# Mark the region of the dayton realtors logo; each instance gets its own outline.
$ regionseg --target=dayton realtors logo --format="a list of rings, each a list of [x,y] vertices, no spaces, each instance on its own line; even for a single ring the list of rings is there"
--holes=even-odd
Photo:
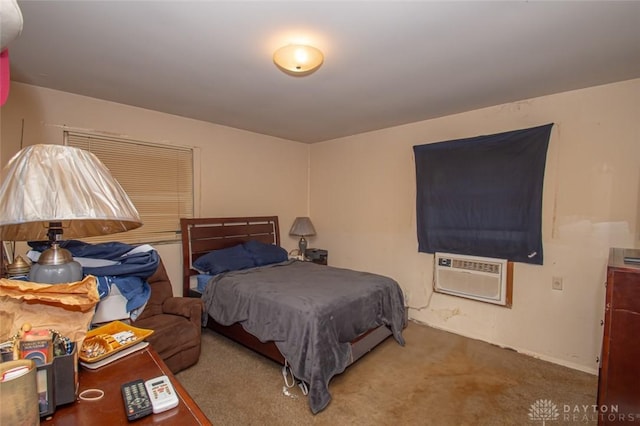
[[[546,399],[541,399],[530,405],[528,416],[531,421],[542,421],[543,426],[549,421],[555,421],[562,420],[563,422],[586,423],[600,420],[614,422],[640,422],[640,413],[620,413],[618,405],[591,405],[565,404],[561,406],[561,413],[558,407],[553,401]]]
[[[556,405],[550,400],[544,400],[540,399],[542,400],[538,400],[530,406],[528,415],[530,420],[535,421],[542,421],[543,426],[546,424],[546,421],[554,421],[558,419],[560,415]]]

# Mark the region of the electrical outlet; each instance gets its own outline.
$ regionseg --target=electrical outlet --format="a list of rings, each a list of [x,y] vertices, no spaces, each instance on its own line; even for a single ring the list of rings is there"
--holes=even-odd
[[[404,296],[404,301],[405,305],[408,305],[410,300],[411,293],[409,291],[405,291]]]
[[[552,277],[552,289],[557,290],[563,290],[563,281],[562,277]]]

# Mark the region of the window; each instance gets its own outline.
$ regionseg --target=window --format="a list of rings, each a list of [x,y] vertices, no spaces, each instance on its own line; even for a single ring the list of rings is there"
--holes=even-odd
[[[193,150],[189,148],[148,143],[105,136],[65,131],[65,144],[92,152],[101,160],[127,193],[140,214],[143,224],[140,228],[123,233],[85,239],[92,242],[113,240],[130,243],[147,243],[173,241],[178,241],[180,228],[179,219],[183,217],[193,217],[194,206],[193,183]]]
[[[414,146],[417,186],[417,229],[420,252],[441,252],[474,255],[542,265],[543,259],[541,230],[542,210],[542,194],[546,156],[552,124],[492,135]]]

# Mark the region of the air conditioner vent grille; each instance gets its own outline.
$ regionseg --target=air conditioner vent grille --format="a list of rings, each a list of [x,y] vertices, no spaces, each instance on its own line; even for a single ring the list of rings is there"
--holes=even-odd
[[[497,263],[483,262],[466,260],[462,259],[452,259],[452,264],[453,268],[469,270],[474,271],[483,272],[495,274],[500,274],[501,269],[501,265]]]

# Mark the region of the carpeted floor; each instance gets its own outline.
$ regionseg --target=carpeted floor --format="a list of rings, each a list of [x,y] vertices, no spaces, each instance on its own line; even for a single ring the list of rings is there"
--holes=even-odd
[[[596,403],[597,377],[520,354],[482,342],[411,322],[404,332],[407,345],[401,348],[391,337],[330,382],[329,388],[333,398],[328,407],[316,415],[311,414],[306,398],[297,387],[283,391],[284,382],[279,365],[208,330],[203,331],[201,357],[198,364],[176,376],[214,425],[498,425],[548,424],[596,424],[596,415],[590,407]]]

